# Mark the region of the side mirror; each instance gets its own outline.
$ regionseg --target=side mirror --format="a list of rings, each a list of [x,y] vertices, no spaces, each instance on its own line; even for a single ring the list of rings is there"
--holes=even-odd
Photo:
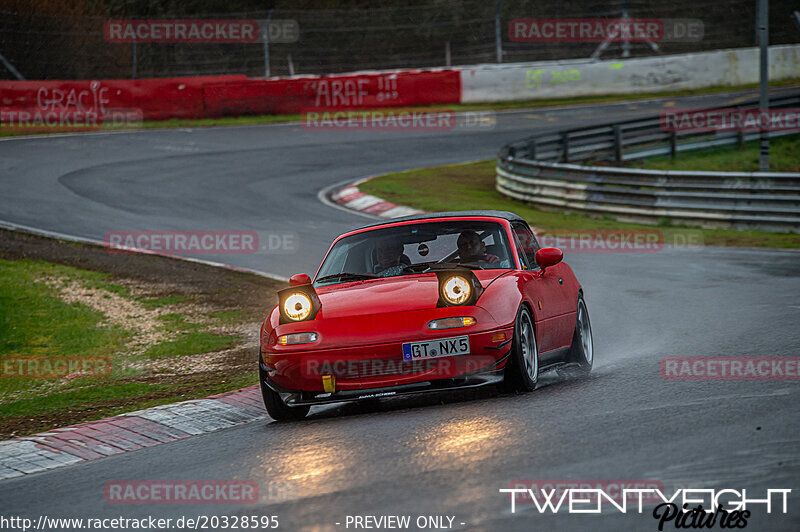
[[[304,273],[299,273],[290,277],[289,282],[290,286],[292,287],[311,284],[311,279],[309,275]]]
[[[535,255],[536,262],[540,267],[543,273],[546,268],[553,266],[559,263],[563,260],[563,252],[559,248],[551,247],[546,248],[542,248],[537,251]]]

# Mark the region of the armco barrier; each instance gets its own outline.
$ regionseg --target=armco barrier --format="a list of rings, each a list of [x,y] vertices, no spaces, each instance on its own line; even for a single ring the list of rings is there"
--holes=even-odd
[[[742,48],[699,53],[601,61],[578,60],[506,64],[489,64],[461,68],[462,103],[512,101],[617,94],[627,94],[696,89],[719,86],[733,86],[758,82],[759,76],[758,48]],[[770,46],[769,53],[770,80],[775,81],[800,77],[800,45]]]
[[[600,126],[595,126],[524,139],[505,146],[498,153],[496,173],[496,189],[503,194],[544,208],[612,216],[621,221],[658,223],[665,219],[675,223],[715,228],[759,229],[779,232],[800,231],[800,173],[717,172],[701,171],[665,171],[603,166],[583,166],[571,163],[584,160],[627,160],[717,146],[735,144],[758,138],[758,133],[741,134],[736,132],[664,132],[657,117]],[[770,108],[800,108],[800,94],[771,100]],[[747,108],[757,106],[757,101],[741,102],[740,107]],[[772,132],[769,137],[777,137],[788,132]]]
[[[16,81],[0,82],[0,111],[5,112],[26,112],[32,115],[38,112],[96,112],[109,109],[138,110],[145,120],[161,120],[173,118],[198,118],[266,114],[299,113],[313,108],[348,109],[458,103],[460,99],[460,76],[455,70],[433,70],[373,73],[339,76],[260,80],[237,76],[127,80],[63,81]]]

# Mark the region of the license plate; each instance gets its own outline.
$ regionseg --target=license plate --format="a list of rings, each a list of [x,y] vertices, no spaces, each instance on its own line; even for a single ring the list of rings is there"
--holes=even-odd
[[[409,361],[459,355],[469,354],[470,350],[468,336],[458,336],[460,337],[445,338],[427,341],[405,343],[402,345],[403,351],[403,361]]]

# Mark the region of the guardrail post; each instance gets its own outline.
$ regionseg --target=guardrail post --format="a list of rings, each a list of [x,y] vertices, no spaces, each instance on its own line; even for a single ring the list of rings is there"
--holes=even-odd
[[[744,142],[744,132],[740,129],[737,133],[737,147],[740,148],[743,146]]]
[[[568,163],[569,161],[569,133],[565,132],[562,136],[562,158],[563,162]]]
[[[529,145],[528,151],[529,157],[529,159],[534,160],[537,158],[537,142],[535,139],[531,139]]]
[[[674,130],[670,134],[670,157],[674,159],[676,157],[677,151],[677,134]]]
[[[621,130],[619,125],[614,125],[613,128],[614,139],[615,157],[615,161],[622,161],[622,157],[623,151]]]

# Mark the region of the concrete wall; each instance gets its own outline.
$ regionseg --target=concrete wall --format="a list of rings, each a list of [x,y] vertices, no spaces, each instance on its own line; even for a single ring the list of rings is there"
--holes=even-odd
[[[759,61],[758,48],[742,48],[692,54],[601,61],[579,60],[498,65],[482,65],[461,68],[462,103],[525,100],[544,98],[641,93],[758,83]],[[770,46],[770,80],[800,78],[800,45]]]

